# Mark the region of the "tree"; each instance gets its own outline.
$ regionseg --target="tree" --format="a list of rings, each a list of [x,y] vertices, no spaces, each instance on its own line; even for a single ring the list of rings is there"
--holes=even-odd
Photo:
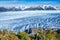
[[[45,36],[44,30],[43,29],[40,29],[39,33],[38,31],[38,35],[40,40],[44,40]]]
[[[60,40],[60,32],[58,33],[57,34],[57,40]]]
[[[46,39],[44,40],[56,40],[56,33],[51,30],[47,30],[49,31],[46,33]]]
[[[18,32],[17,35],[21,40],[31,40],[28,34],[24,32]]]
[[[16,36],[17,35],[12,32],[11,34],[11,32],[6,30],[2,30],[0,33],[0,40],[21,40]]]

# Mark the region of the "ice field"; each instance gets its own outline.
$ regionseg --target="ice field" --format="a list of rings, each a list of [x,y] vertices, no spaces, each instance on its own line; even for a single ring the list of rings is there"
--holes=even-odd
[[[60,28],[60,11],[55,10],[57,11],[39,11],[35,10],[37,11],[16,11],[4,12],[0,12],[0,30],[4,29],[11,30],[15,32],[22,30],[26,30],[27,29],[36,27],[37,28]]]

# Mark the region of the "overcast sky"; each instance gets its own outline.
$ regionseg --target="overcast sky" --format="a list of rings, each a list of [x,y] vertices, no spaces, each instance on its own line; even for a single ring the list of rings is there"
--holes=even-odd
[[[34,5],[49,5],[60,6],[60,0],[0,0],[0,6],[14,6],[25,5],[29,6]]]

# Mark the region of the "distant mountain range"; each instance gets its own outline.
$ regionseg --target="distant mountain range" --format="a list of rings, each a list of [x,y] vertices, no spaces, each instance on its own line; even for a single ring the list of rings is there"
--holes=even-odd
[[[17,7],[19,8],[13,7],[0,7],[0,12],[11,11],[20,11],[31,10],[60,10],[60,7],[56,7],[48,5],[43,5],[45,6],[36,6],[26,7],[28,8],[24,7],[25,8],[21,7]]]

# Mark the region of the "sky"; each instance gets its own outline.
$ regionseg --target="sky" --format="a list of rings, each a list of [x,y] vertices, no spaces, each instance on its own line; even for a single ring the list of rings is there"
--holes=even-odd
[[[29,6],[34,5],[49,5],[60,6],[60,0],[0,0],[0,6],[14,6],[25,5]]]

